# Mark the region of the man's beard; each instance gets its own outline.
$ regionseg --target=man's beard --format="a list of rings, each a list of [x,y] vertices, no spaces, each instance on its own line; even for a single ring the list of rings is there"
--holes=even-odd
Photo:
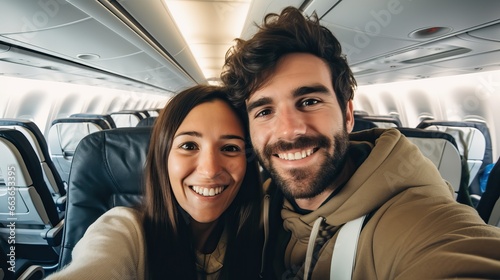
[[[331,148],[332,142],[326,137],[321,135],[316,137],[301,137],[292,143],[280,141],[272,145],[268,145],[264,148],[264,152],[257,151],[257,155],[264,168],[269,172],[272,179],[282,191],[284,195],[287,199],[305,199],[312,198],[322,193],[330,186],[341,170],[346,155],[349,142],[347,131],[345,129],[340,133],[333,136],[334,148],[333,154],[328,154],[328,150]],[[281,171],[288,173],[286,177],[282,174],[271,164],[271,160],[266,161],[263,159],[271,159],[273,155],[291,149],[301,149],[305,147],[317,147],[323,150],[326,159],[318,166],[314,166],[307,168],[297,168]]]

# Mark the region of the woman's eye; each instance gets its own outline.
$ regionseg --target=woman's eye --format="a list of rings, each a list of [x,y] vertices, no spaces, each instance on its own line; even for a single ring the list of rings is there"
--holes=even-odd
[[[195,150],[197,149],[197,145],[196,144],[191,142],[186,142],[188,143],[184,143],[178,147],[182,148],[180,149],[189,150]]]
[[[242,151],[242,148],[238,147],[240,146],[234,145],[227,145],[222,148],[222,151],[229,152],[238,152]]]

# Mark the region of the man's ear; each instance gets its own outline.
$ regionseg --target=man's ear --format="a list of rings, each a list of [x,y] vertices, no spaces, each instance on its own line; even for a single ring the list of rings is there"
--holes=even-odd
[[[346,109],[346,128],[348,133],[351,133],[353,129],[355,120],[354,119],[354,115],[353,102],[354,101],[350,100],[347,102]]]

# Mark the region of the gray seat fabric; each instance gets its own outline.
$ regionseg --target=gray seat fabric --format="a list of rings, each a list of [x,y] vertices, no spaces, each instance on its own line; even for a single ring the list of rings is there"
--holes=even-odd
[[[42,173],[42,169],[38,161],[37,155],[29,142],[23,134],[17,130],[6,128],[0,128],[0,172],[2,179],[4,191],[0,192],[0,205],[12,206],[0,208],[0,237],[7,242],[13,238],[11,234],[14,228],[15,233],[16,257],[30,260],[45,267],[57,266],[59,247],[61,241],[64,212],[60,212],[57,208],[48,187],[46,185]]]
[[[136,127],[140,120],[141,120],[147,116],[145,114],[138,111],[130,110],[123,110],[118,112],[114,112],[110,114],[114,121],[116,125],[116,127]]]
[[[36,124],[30,120],[20,119],[0,119],[0,127],[14,129],[19,131],[24,135],[31,145],[37,156],[42,169],[42,173],[46,184],[57,206],[63,211],[65,205],[66,183],[62,180],[60,175],[50,156],[48,146],[45,138]]]
[[[61,177],[64,181],[68,182],[73,155],[81,139],[90,134],[95,132],[111,128],[105,120],[98,118],[83,118],[72,117],[68,118],[62,118],[54,120],[49,130],[48,141],[50,156],[56,167]]]
[[[441,131],[451,134],[455,138],[460,154],[468,164],[469,179],[468,183],[470,193],[479,196],[481,193],[479,185],[479,178],[486,166],[492,162],[492,147],[490,135],[488,127],[484,123],[476,122],[441,121],[431,120],[424,120],[416,127],[418,128]]]
[[[59,268],[71,262],[71,252],[86,230],[98,217],[113,207],[118,206],[128,206],[133,207],[139,204],[142,198],[142,176],[150,139],[151,127],[146,127],[121,128],[105,130],[89,135],[82,140],[74,155],[71,170],[71,175],[69,183],[65,223]]]
[[[463,174],[462,170],[464,169],[463,163],[454,139],[451,135],[438,131],[432,131],[420,129],[408,128],[398,128],[411,142],[418,146],[421,152],[435,164],[443,178],[451,184],[455,192],[455,198],[459,199],[463,198],[459,194],[465,191],[463,188],[467,189],[467,185],[462,185]],[[461,202],[470,205],[470,201],[466,200]],[[468,192],[464,195],[468,198]]]

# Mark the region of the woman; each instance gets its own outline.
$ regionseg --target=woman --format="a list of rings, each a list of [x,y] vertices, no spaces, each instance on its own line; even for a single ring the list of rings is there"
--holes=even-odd
[[[199,85],[186,90],[175,96],[161,112],[154,125],[145,168],[145,198],[143,206],[140,210],[122,207],[115,207],[99,218],[88,230],[73,251],[73,262],[47,279],[194,279],[258,279],[260,252],[259,218],[261,192],[257,164],[250,152],[249,135],[245,125],[245,114],[241,114],[230,105],[223,87]]]

